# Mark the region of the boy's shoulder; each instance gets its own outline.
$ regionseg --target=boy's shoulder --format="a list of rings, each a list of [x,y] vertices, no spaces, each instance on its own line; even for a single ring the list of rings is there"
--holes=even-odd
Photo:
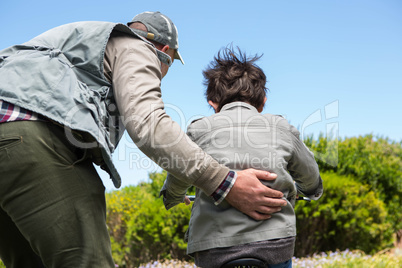
[[[195,119],[188,125],[187,130],[197,129],[201,129],[206,125],[208,121],[207,118],[209,117],[202,117]]]
[[[300,136],[300,132],[298,131],[296,127],[295,127],[291,124],[289,122],[285,117],[281,115],[276,115],[267,113],[261,115],[265,118],[267,118],[272,125],[272,127],[281,129],[289,132],[298,137]]]
[[[286,132],[290,133],[297,137],[300,137],[300,133],[297,128],[290,124],[284,116],[267,113],[261,114],[262,113],[257,113],[252,115],[253,118],[247,118],[247,120],[252,120],[247,122],[247,125],[250,125],[251,121],[262,122],[264,123],[264,125],[273,129],[279,129]],[[217,113],[212,115],[195,119],[190,124],[187,129],[187,133],[192,133],[193,135],[200,134],[211,131],[214,128],[219,127],[221,122],[226,123],[228,118],[222,121],[216,120],[220,117],[225,117],[225,115],[221,113]]]
[[[207,131],[208,133],[208,129],[211,129],[211,125],[209,120],[207,118],[209,117],[202,117],[192,121],[188,126],[187,129],[187,134],[193,141],[197,140],[200,136],[203,136]]]
[[[189,127],[193,127],[197,125],[203,124],[207,117],[202,117],[195,119],[192,121],[191,122],[189,125]]]

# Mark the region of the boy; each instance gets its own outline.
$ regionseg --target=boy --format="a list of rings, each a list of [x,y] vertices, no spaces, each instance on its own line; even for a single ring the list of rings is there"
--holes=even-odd
[[[323,190],[318,168],[313,155],[299,138],[299,132],[282,117],[269,114],[261,114],[266,100],[266,75],[255,63],[261,56],[249,58],[239,50],[237,54],[231,47],[219,52],[204,73],[207,101],[215,110],[216,114],[194,121],[188,128],[188,136],[209,154],[223,164],[234,170],[250,168],[265,170],[277,174],[277,180],[263,183],[268,187],[282,191],[288,204],[266,221],[256,221],[232,207],[225,201],[216,206],[212,199],[197,188],[188,231],[188,244],[187,253],[194,256],[196,265],[202,267],[218,267],[231,260],[244,257],[256,258],[265,262],[271,267],[291,267],[291,261],[294,251],[296,231],[295,214],[293,208],[298,192],[314,200],[320,199]],[[185,194],[189,185],[169,174],[162,190],[165,205],[168,209],[181,202],[190,203]]]

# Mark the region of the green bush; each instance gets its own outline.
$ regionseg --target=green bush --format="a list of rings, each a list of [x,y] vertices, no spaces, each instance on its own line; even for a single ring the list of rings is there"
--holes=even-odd
[[[119,191],[115,191],[107,194],[108,214],[107,222],[110,232],[112,243],[113,256],[116,263],[121,267],[137,267],[140,263],[144,263],[152,260],[167,259],[187,259],[186,250],[187,245],[184,241],[184,235],[188,227],[191,209],[183,204],[176,207],[168,211],[165,210],[162,199],[157,197],[160,193],[157,184],[163,183],[166,173],[161,174],[150,174],[151,183],[144,183],[138,186],[134,186],[126,187]]]
[[[295,254],[300,257],[310,255],[316,252],[332,251],[350,249],[358,249],[368,253],[373,253],[389,245],[392,238],[391,224],[387,220],[387,211],[384,202],[379,199],[377,193],[370,190],[368,186],[354,180],[353,177],[341,176],[334,173],[321,173],[324,184],[325,193],[320,200],[309,203],[303,202],[298,202],[295,209],[297,220],[297,237]]]
[[[370,135],[334,140],[327,139],[321,135],[316,141],[311,136],[304,140],[306,144],[314,153],[321,172],[328,171],[333,171],[340,175],[353,176],[354,179],[368,186],[370,190],[376,192],[381,200],[386,204],[388,221],[391,225],[391,228],[395,234],[396,240],[395,244],[402,244],[402,215],[401,211],[402,203],[402,142],[397,143],[386,138],[376,137]]]
[[[306,138],[304,142],[315,154],[321,172],[328,171],[333,171],[341,175],[353,175],[357,180],[369,185],[373,189],[382,193],[382,198],[386,201],[392,200],[394,194],[402,194],[402,147],[401,143],[397,143],[383,138],[374,137],[370,135],[348,138],[341,140],[330,140],[320,135],[318,139],[314,141],[313,137]]]

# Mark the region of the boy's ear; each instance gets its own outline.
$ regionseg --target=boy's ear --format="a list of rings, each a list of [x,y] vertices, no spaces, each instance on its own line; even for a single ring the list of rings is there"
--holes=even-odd
[[[217,112],[218,108],[219,105],[216,103],[210,100],[209,99],[208,104],[214,108],[215,112]]]
[[[257,109],[260,114],[263,110],[265,104],[267,100],[267,97],[264,97],[264,101],[262,106],[261,107]]]

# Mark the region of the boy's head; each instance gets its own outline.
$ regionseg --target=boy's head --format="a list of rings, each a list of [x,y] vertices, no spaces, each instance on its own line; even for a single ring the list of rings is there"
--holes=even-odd
[[[264,106],[266,99],[266,77],[263,71],[255,63],[261,56],[248,57],[237,47],[238,53],[231,47],[227,47],[224,49],[220,50],[214,59],[203,73],[204,77],[204,84],[207,88],[206,93],[206,97],[209,104],[214,107],[215,111],[219,112],[224,105],[232,102],[239,101],[246,102],[256,107],[260,113]]]

